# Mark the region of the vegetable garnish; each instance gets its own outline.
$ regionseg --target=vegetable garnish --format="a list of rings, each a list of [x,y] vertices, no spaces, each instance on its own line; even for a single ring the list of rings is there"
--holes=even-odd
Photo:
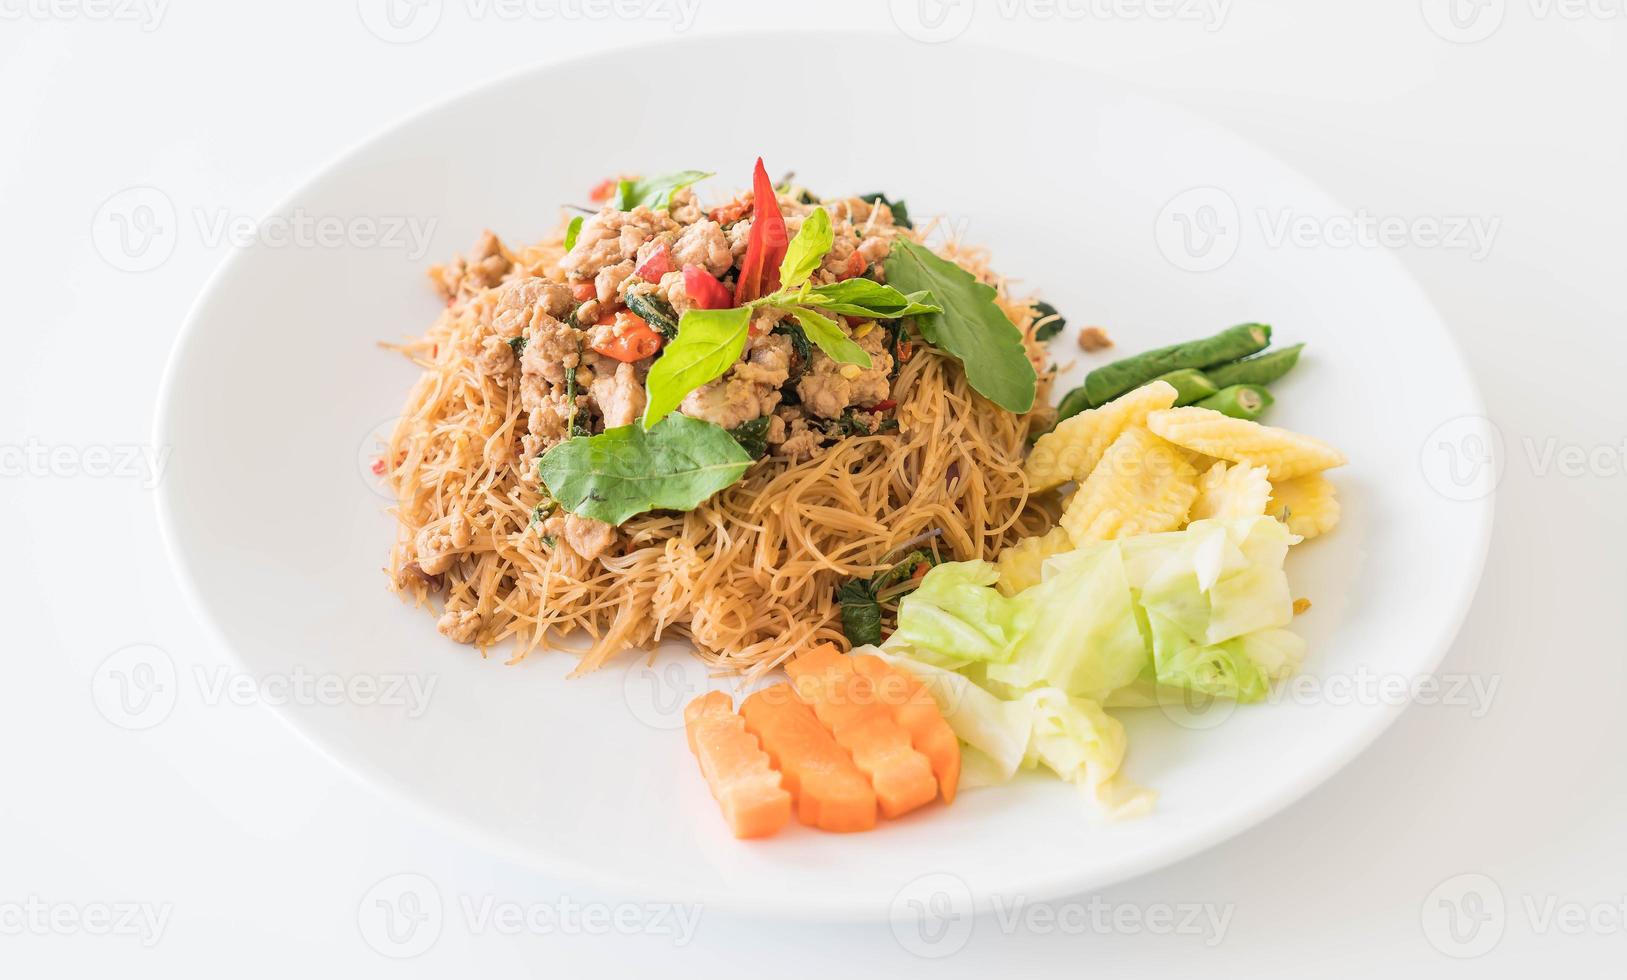
[[[656,283],[668,272],[672,271],[670,249],[666,242],[660,240],[645,259],[635,267],[635,274],[647,282]]]
[[[1236,391],[1216,403],[1225,405],[1240,418],[1255,419],[1271,406],[1273,400],[1262,388],[1284,376],[1297,364],[1304,343],[1268,353],[1257,353],[1268,346],[1272,328],[1263,324],[1243,324],[1206,338],[1149,351],[1111,363],[1093,371],[1080,386],[1067,393],[1058,404],[1057,424],[1095,406],[1106,404],[1123,393],[1155,379],[1169,382],[1178,391],[1177,406],[1197,404],[1239,384],[1257,389],[1240,398]]]
[[[909,229],[914,227],[909,216],[904,200],[890,201],[886,194],[877,192],[869,194],[859,195],[860,199],[872,204],[879,203],[888,206],[893,216],[894,222],[897,226]]]
[[[649,178],[624,179],[617,182],[615,196],[611,206],[620,211],[628,211],[642,205],[658,210],[668,207],[672,194],[701,180],[713,176],[713,173],[688,170]]]
[[[646,320],[630,310],[621,310],[614,314],[613,326],[609,337],[594,345],[592,349],[603,355],[624,363],[632,363],[652,356],[662,348],[662,337]]]
[[[724,285],[704,269],[696,265],[688,264],[683,269],[685,291],[695,308],[705,310],[729,308],[732,304],[732,295]]]
[[[770,414],[741,423],[728,431],[745,451],[755,459],[761,458],[767,452],[767,434],[773,418]]]
[[[1176,389],[1177,396],[1175,406],[1191,404],[1214,394],[1220,389],[1206,374],[1195,369],[1187,368],[1160,375],[1156,380],[1164,381]]]
[[[741,478],[753,459],[728,432],[715,424],[675,414],[648,431],[636,424],[610,429],[600,434],[563,441],[540,456],[537,472],[550,495],[570,512],[618,526],[637,514],[656,509],[688,510]]]
[[[893,819],[932,801],[937,795],[937,782],[929,759],[912,747],[910,736],[895,720],[890,706],[876,695],[873,682],[855,669],[851,659],[827,643],[806,651],[784,665],[798,696],[813,708],[815,715],[870,780],[883,815]]]
[[[945,804],[954,803],[961,769],[961,753],[959,740],[942,716],[934,699],[923,683],[908,669],[895,666],[874,655],[854,655],[850,657],[855,671],[871,680],[879,700],[890,707],[895,721],[909,733],[912,746],[929,760]]]
[[[896,240],[885,266],[889,284],[903,291],[928,292],[943,311],[919,316],[917,322],[925,339],[960,359],[970,385],[989,400],[1013,413],[1026,413],[1033,407],[1038,377],[1023,345],[1022,335],[995,303],[996,290],[953,262],[940,257],[925,247],[901,238]]]
[[[823,207],[818,207],[806,217],[795,239],[791,241],[779,266],[779,280],[782,289],[793,289],[807,281],[820,264],[833,245],[833,232],[829,216]]]
[[[757,737],[782,776],[782,785],[794,796],[799,822],[831,832],[853,832],[873,829],[877,818],[876,792],[868,780],[807,704],[797,697],[790,684],[780,683],[756,692],[743,701],[740,711],[748,730]]]
[[[918,549],[907,554],[887,570],[869,579],[852,579],[838,587],[835,596],[838,603],[844,634],[852,645],[878,644],[882,642],[882,604],[891,602],[919,585],[921,575],[936,564],[937,558],[930,550]]]
[[[1286,374],[1296,365],[1305,343],[1301,343],[1286,348],[1253,356],[1208,369],[1206,373],[1217,387],[1224,388],[1238,384],[1267,385],[1279,379]]]
[[[1237,419],[1254,420],[1264,413],[1274,402],[1273,396],[1261,385],[1237,384],[1222,389],[1215,394],[1195,402],[1197,407],[1206,408]]]
[[[1047,302],[1037,301],[1032,305],[1036,315],[1033,337],[1036,341],[1044,343],[1053,339],[1066,328],[1066,319],[1060,315],[1055,306]]]
[[[699,762],[700,770],[736,838],[771,836],[789,822],[793,799],[754,735],[747,731],[743,718],[734,711],[730,696],[714,690],[693,700],[684,708],[685,726],[690,749]]]
[[[1270,342],[1271,328],[1264,324],[1250,323],[1232,327],[1211,337],[1156,349],[1097,368],[1085,378],[1084,389],[1092,405],[1101,405],[1136,387],[1171,371],[1186,368],[1204,369],[1229,362],[1263,350]]]
[[[754,218],[734,294],[734,305],[741,306],[779,288],[779,267],[788,250],[788,234],[773,186],[759,156],[754,171]]]
[[[678,336],[652,365],[646,381],[647,401],[642,423],[644,429],[650,429],[675,409],[690,392],[722,376],[741,356],[748,338],[749,327],[754,311],[749,306],[714,310],[689,309],[681,316]]]
[[[625,300],[628,308],[634,313],[641,317],[665,340],[670,341],[677,336],[678,329],[677,316],[668,303],[652,290],[630,290],[626,293]]]
[[[741,356],[750,337],[750,325],[759,309],[783,310],[796,320],[807,339],[838,363],[871,367],[871,357],[820,310],[875,319],[893,319],[939,312],[928,294],[919,292],[906,295],[891,286],[860,278],[813,287],[808,281],[831,246],[829,214],[819,207],[806,217],[795,239],[785,248],[775,280],[784,279],[782,288],[729,309],[690,309],[680,318],[678,336],[652,366],[646,384],[648,396],[642,423],[648,428],[679,406],[689,393],[723,375]],[[716,299],[704,270],[691,266],[685,268],[686,291]]]

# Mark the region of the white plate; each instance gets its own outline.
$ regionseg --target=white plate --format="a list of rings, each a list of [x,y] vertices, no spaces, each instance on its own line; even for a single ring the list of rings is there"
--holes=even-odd
[[[182,334],[165,382],[156,440],[174,452],[158,504],[180,578],[226,650],[253,675],[412,676],[435,685],[423,712],[407,697],[286,705],[286,720],[343,766],[519,861],[635,894],[774,914],[843,917],[883,914],[908,883],[937,872],[956,901],[1020,894],[1035,900],[1102,886],[1195,853],[1267,817],[1333,774],[1399,713],[1394,698],[1330,693],[1186,718],[1152,709],[1128,713],[1131,776],[1163,793],[1152,817],[1112,826],[1091,825],[1068,786],[1038,778],[967,795],[859,836],[825,835],[796,826],[772,840],[742,844],[728,837],[678,731],[677,704],[703,676],[679,650],[664,651],[655,671],[625,661],[573,682],[565,654],[508,666],[440,638],[430,617],[385,593],[382,570],[393,527],[365,466],[416,373],[375,341],[421,332],[438,309],[422,266],[468,247],[488,225],[516,244],[539,237],[597,180],[620,170],[714,169],[711,196],[746,186],[755,156],[827,193],[884,190],[993,250],[996,267],[1054,300],[1074,325],[1105,324],[1126,351],[1184,339],[1248,319],[1273,323],[1280,343],[1309,341],[1307,358],[1279,388],[1274,420],[1332,441],[1353,461],[1336,475],[1345,510],[1342,527],[1291,556],[1291,581],[1316,607],[1297,623],[1310,642],[1310,678],[1415,677],[1432,670],[1455,632],[1477,581],[1490,524],[1490,499],[1468,501],[1421,457],[1435,427],[1480,409],[1462,360],[1423,294],[1391,256],[1366,249],[1271,247],[1260,213],[1332,216],[1343,210],[1298,173],[1230,133],[1074,69],[962,44],[929,47],[888,36],[802,35],[700,39],[577,60],[506,79],[422,112],[332,164],[277,210],[283,216],[436,223],[426,256],[354,237],[348,246],[258,247],[232,255],[206,290]],[[656,82],[679,65],[735,65],[764,41],[774,46],[772,84],[739,86],[717,97]]]

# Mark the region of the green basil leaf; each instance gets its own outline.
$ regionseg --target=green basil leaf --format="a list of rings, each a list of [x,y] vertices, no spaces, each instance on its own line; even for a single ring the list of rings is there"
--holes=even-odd
[[[770,414],[742,423],[727,431],[752,458],[761,458],[767,451],[767,435],[773,419]]]
[[[944,311],[918,317],[917,323],[927,341],[960,359],[971,386],[989,400],[1014,413],[1025,413],[1033,407],[1038,376],[1025,350],[1020,332],[995,303],[996,291],[953,262],[940,257],[921,245],[898,238],[886,263],[887,281],[902,290],[928,291]]]
[[[859,579],[847,582],[837,588],[835,594],[839,607],[844,634],[853,646],[872,645],[881,643],[881,610],[868,580]]]
[[[571,219],[568,224],[564,239],[564,247],[567,252],[573,249],[584,222],[584,216],[578,215]]]
[[[828,213],[821,207],[816,209],[805,218],[797,234],[790,242],[779,270],[782,291],[794,289],[806,281],[819,266],[833,245],[833,233]]]
[[[563,441],[550,449],[538,460],[538,474],[552,497],[571,513],[618,525],[638,514],[657,509],[687,511],[741,478],[753,460],[729,432],[712,423],[674,414],[649,431],[636,424],[614,428],[594,436]]]
[[[1034,335],[1035,340],[1042,343],[1050,341],[1060,334],[1066,327],[1066,321],[1052,304],[1044,301],[1038,301],[1033,304],[1036,320]]]
[[[812,310],[801,307],[793,307],[791,312],[807,337],[834,361],[845,364],[855,364],[867,369],[873,365],[870,356],[855,342],[844,333],[836,322]]]
[[[627,211],[641,205],[656,209],[667,208],[673,193],[713,174],[708,172],[688,170],[670,174],[632,180],[618,181],[617,190],[612,206],[619,211]]]
[[[907,210],[904,200],[892,201],[882,192],[860,195],[861,199],[871,204],[880,203],[888,206],[892,213],[895,225],[905,228],[914,228]]]
[[[724,374],[740,357],[747,341],[752,312],[749,307],[712,310],[689,309],[680,317],[678,337],[668,344],[652,366],[646,381],[647,402],[642,427],[649,429],[675,409],[689,393]]]
[[[800,302],[845,315],[887,319],[941,312],[941,307],[934,303],[932,295],[925,292],[907,295],[895,288],[869,279],[858,277],[811,288],[797,300]]]

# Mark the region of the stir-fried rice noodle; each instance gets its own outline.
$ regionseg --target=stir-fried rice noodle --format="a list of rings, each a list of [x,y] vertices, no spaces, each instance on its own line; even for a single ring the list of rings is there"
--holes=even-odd
[[[534,463],[518,449],[526,424],[516,387],[499,385],[472,365],[474,318],[442,317],[426,336],[398,347],[424,369],[383,452],[386,484],[395,491],[399,533],[391,558],[391,582],[409,597],[480,617],[477,643],[483,650],[514,639],[512,658],[590,637],[578,671],[594,670],[615,654],[676,636],[691,639],[700,658],[726,669],[760,672],[818,641],[844,641],[834,589],[852,576],[872,576],[896,547],[938,530],[933,544],[945,559],[992,558],[1003,547],[1055,524],[1054,503],[1031,498],[1022,468],[1023,452],[1038,413],[1016,416],[974,394],[953,358],[919,341],[892,385],[899,431],[843,439],[804,462],[769,455],[752,466],[743,479],[688,513],[647,512],[622,525],[624,543],[617,553],[586,561],[568,547],[549,545],[533,523],[533,508],[543,496]],[[451,567],[433,581],[415,570],[413,544],[421,530],[463,514],[472,533]],[[981,254],[943,250],[1000,288],[999,304],[1029,337],[1032,309],[1009,298],[1002,282],[987,274]],[[517,267],[546,275],[564,252],[557,239],[513,253]]]

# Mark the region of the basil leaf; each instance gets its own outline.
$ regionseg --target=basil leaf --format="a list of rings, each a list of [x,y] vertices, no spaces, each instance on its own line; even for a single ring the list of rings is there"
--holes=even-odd
[[[647,400],[642,427],[649,429],[676,408],[690,392],[721,376],[740,358],[748,338],[748,330],[753,310],[744,307],[716,310],[689,309],[680,318],[678,335],[655,361],[646,380]]]
[[[564,239],[564,247],[567,252],[573,249],[584,222],[584,216],[578,215],[571,219],[568,224]]]
[[[791,312],[807,337],[833,360],[845,364],[856,364],[866,369],[872,366],[871,356],[841,330],[836,322],[812,310],[801,307],[793,307]]]
[[[1038,376],[1026,353],[1020,333],[994,302],[996,291],[953,262],[940,257],[924,247],[901,238],[896,240],[886,264],[887,280],[902,290],[928,290],[944,311],[919,317],[917,322],[925,339],[961,360],[970,385],[987,399],[1014,413],[1025,413],[1033,407]]]
[[[619,181],[612,206],[619,211],[627,211],[641,205],[656,209],[667,208],[673,193],[713,174],[708,172],[688,170],[654,177]]]
[[[1044,343],[1053,339],[1061,333],[1066,327],[1066,321],[1052,304],[1044,301],[1038,301],[1032,304],[1036,315],[1036,326],[1034,330],[1034,337],[1036,341]]]
[[[828,213],[821,207],[816,209],[805,218],[797,234],[790,242],[779,270],[782,291],[794,289],[806,281],[819,266],[833,244],[833,233]]]
[[[839,606],[844,635],[853,646],[874,645],[882,642],[881,627],[881,609],[867,580],[859,579],[847,582],[837,588],[835,596]]]
[[[730,434],[748,454],[755,458],[760,458],[767,452],[767,436],[772,420],[772,416],[767,415],[742,423],[728,430]]]
[[[638,514],[657,509],[687,511],[739,480],[753,460],[728,432],[715,424],[674,414],[649,431],[636,424],[614,428],[594,436],[563,441],[550,449],[538,460],[538,474],[552,497],[571,513],[618,525]]]
[[[844,315],[889,319],[940,312],[942,307],[935,305],[932,295],[924,292],[907,295],[892,286],[860,277],[811,288],[796,301]]]
[[[880,203],[888,206],[892,213],[895,225],[900,227],[913,229],[913,225],[909,216],[904,200],[892,201],[883,193],[878,192],[859,196],[862,200],[872,204]]]

